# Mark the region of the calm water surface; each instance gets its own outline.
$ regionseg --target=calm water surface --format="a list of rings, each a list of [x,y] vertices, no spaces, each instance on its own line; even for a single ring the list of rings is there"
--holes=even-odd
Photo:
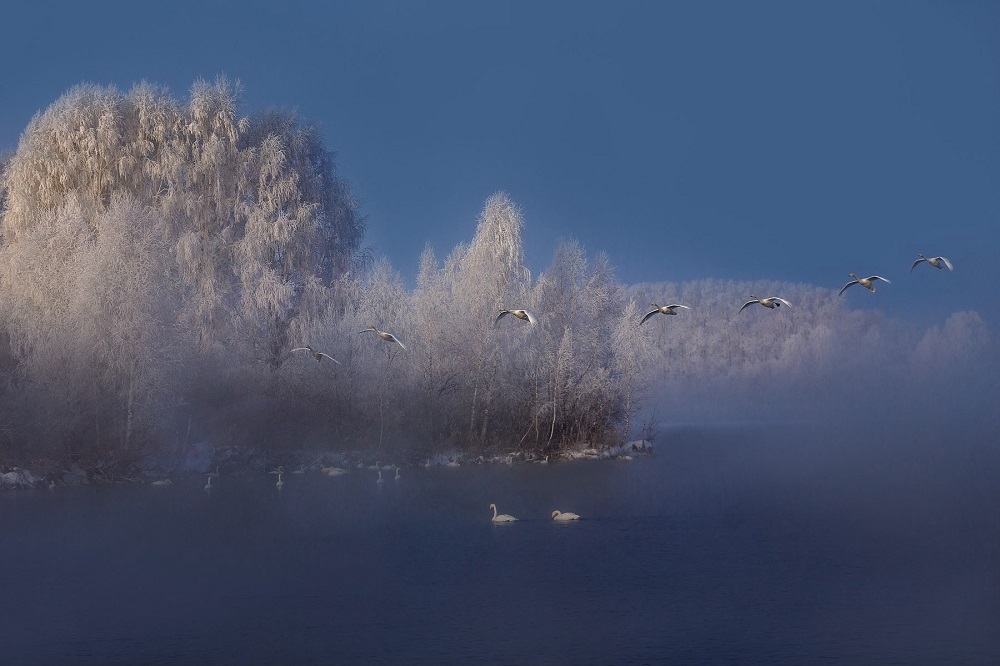
[[[0,493],[0,661],[5,664],[68,663],[551,663],[584,664],[673,663],[1000,663],[1000,464],[995,444],[957,435],[900,433],[888,428],[860,434],[813,428],[674,429],[660,436],[655,455],[635,460],[403,469],[403,480],[375,484],[375,472],[364,469],[339,478],[288,474],[280,493],[269,475],[221,476],[207,495],[204,476],[180,481],[169,487],[81,487]],[[492,526],[489,502],[522,519],[514,525]],[[584,515],[578,524],[558,525],[547,519],[554,508]]]

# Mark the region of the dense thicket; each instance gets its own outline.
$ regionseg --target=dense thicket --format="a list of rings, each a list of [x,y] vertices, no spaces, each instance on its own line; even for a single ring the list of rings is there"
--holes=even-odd
[[[115,89],[86,85],[74,88],[32,121],[3,171],[3,246],[0,250],[0,313],[9,346],[5,367],[8,445],[40,452],[127,451],[174,438],[178,417],[194,409],[192,391],[231,386],[238,368],[278,368],[287,354],[289,327],[308,305],[305,296],[313,284],[326,285],[365,258],[361,246],[364,229],[346,185],[336,175],[333,158],[315,129],[286,111],[239,117],[238,89],[222,79],[214,84],[196,82],[186,103],[178,102],[162,89],[142,83],[126,95]]]
[[[799,285],[710,281],[621,286],[606,256],[590,259],[574,241],[560,243],[548,268],[534,279],[524,263],[521,212],[505,193],[486,201],[474,237],[439,261],[430,248],[424,252],[415,289],[408,289],[386,261],[370,262],[363,245],[364,228],[354,202],[317,130],[286,111],[239,116],[237,88],[220,81],[195,84],[185,103],[146,83],[125,95],[112,88],[80,85],[32,121],[4,166],[0,186],[2,245],[0,249],[0,458],[58,457],[89,454],[125,459],[155,451],[178,453],[195,440],[269,447],[379,450],[398,457],[408,450],[514,448],[548,451],[578,443],[613,444],[641,428],[634,417],[650,394],[686,410],[698,399],[718,404],[733,385],[754,397],[754,409],[782,400],[779,384],[793,391],[821,380],[848,395],[871,367],[894,370],[879,383],[880,399],[908,376],[941,377],[972,366],[977,355],[995,345],[978,314],[961,312],[923,334],[887,320],[877,312],[851,312],[831,290]],[[737,310],[750,293],[777,293],[794,302],[793,308]],[[638,324],[651,301],[685,303],[695,309]],[[532,311],[537,325],[510,316],[495,322],[502,308]],[[363,331],[370,326],[392,332],[406,348]],[[338,363],[290,350],[307,345],[331,355]]]

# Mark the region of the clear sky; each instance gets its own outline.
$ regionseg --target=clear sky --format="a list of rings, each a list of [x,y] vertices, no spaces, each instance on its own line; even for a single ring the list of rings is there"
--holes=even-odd
[[[245,111],[271,106],[293,107],[321,127],[369,222],[367,242],[412,282],[426,241],[443,257],[457,242],[471,239],[482,203],[492,192],[505,189],[524,210],[527,258],[535,275],[544,269],[559,238],[575,238],[591,253],[605,249],[625,282],[707,278],[770,279],[842,287],[850,272],[885,275],[894,281],[874,295],[852,289],[844,297],[908,317],[976,308],[992,324],[1000,323],[1000,268],[995,255],[1000,239],[1000,3],[992,2],[313,2],[172,0],[168,2],[25,2],[5,8],[0,37],[0,150],[12,150],[29,119],[78,82],[113,84],[124,91],[143,79],[166,86],[183,99],[195,79],[224,75],[243,82]],[[907,272],[917,252],[947,255],[957,267],[954,273]]]

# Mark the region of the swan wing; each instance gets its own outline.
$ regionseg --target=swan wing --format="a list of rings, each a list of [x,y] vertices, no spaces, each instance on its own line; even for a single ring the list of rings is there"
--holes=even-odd
[[[509,310],[501,310],[499,314],[495,320],[495,325],[499,324],[499,323],[503,316],[509,314]]]
[[[325,357],[329,359],[335,363],[340,364],[340,362],[335,359],[331,356],[323,352],[319,352],[319,355]]]
[[[870,280],[880,280],[891,284],[891,281],[888,279],[877,275],[873,275],[868,278]]]
[[[529,322],[532,325],[536,325],[537,321],[533,315],[529,312],[525,310],[524,312],[527,317]]]
[[[666,305],[667,309],[674,309],[678,308],[687,309],[691,309],[690,307],[685,305],[679,304],[673,304],[669,305]]]
[[[307,351],[312,352],[312,349],[308,347],[301,347],[297,348],[293,348],[290,352],[303,351]]]
[[[946,258],[942,256],[943,257],[936,257],[943,262],[948,269],[949,271],[953,271],[953,266],[950,261]]]
[[[788,301],[780,297],[771,297],[770,301],[771,300],[777,301],[782,304],[788,307],[791,307],[791,303]]]
[[[654,310],[648,313],[641,319],[640,324],[641,325],[647,320],[659,312],[659,310]]]
[[[407,350],[404,344],[397,338],[393,335],[389,334],[393,342],[397,343],[403,350]]]
[[[758,300],[752,300],[747,302],[742,306],[738,312],[742,312],[745,308],[753,304],[761,302]]]
[[[915,260],[911,267],[910,272],[914,271],[913,270],[919,263],[927,261],[925,258],[917,258],[919,259]]]
[[[854,280],[852,281],[847,283],[840,291],[838,295],[842,295],[849,287],[855,284],[859,284],[858,280]]]

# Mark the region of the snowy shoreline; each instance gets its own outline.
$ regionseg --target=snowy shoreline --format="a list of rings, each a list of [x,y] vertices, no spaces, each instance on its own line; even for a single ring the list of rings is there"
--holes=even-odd
[[[51,470],[44,462],[33,470],[20,467],[0,465],[0,489],[37,488],[97,484],[132,483],[152,483],[159,480],[204,475],[217,470],[226,474],[266,473],[279,468],[290,473],[299,470],[320,470],[328,466],[348,470],[376,467],[383,469],[448,466],[561,462],[580,460],[631,460],[634,456],[652,454],[653,444],[645,440],[635,440],[620,445],[601,449],[583,446],[543,456],[531,451],[518,451],[502,454],[473,454],[456,451],[435,454],[405,461],[394,461],[387,455],[384,461],[377,453],[356,451],[346,453],[299,451],[276,457],[259,450],[234,446],[214,447],[206,443],[195,444],[178,460],[169,460],[162,456],[151,456],[118,473],[107,471],[117,465],[99,461],[88,469],[75,462],[71,466],[53,465]]]

